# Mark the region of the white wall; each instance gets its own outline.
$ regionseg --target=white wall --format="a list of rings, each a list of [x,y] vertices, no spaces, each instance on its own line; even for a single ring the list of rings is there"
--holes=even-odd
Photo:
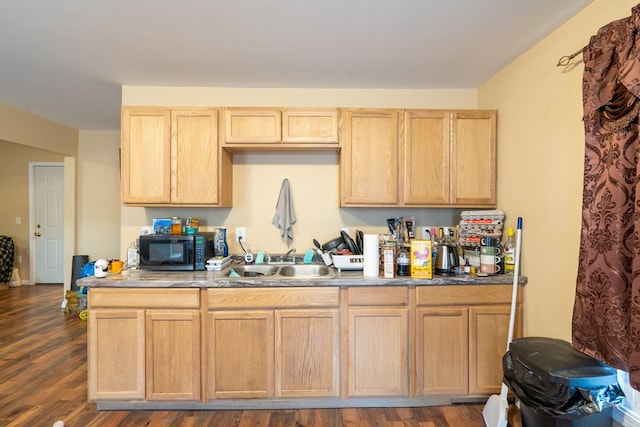
[[[114,259],[123,257],[120,251],[120,177],[119,160],[120,132],[113,132],[81,131],[79,135],[77,170],[77,186],[79,195],[77,216],[78,224],[78,242],[76,254],[87,255],[93,260],[100,258]]]

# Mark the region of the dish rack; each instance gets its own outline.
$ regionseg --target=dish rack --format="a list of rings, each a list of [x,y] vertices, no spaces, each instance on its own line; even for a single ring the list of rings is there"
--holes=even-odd
[[[481,211],[462,211],[461,218],[459,223],[458,244],[463,247],[470,247],[479,246],[481,238],[486,236],[499,238],[500,240],[502,235],[505,215],[503,211],[499,210],[485,210]]]
[[[332,255],[333,264],[338,271],[346,270],[344,271],[353,270],[363,270],[363,263],[364,255]]]

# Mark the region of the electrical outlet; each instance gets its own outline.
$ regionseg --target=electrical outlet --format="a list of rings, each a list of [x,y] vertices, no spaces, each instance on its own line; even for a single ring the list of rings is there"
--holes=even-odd
[[[240,240],[241,238],[244,243],[246,240],[246,231],[245,227],[236,227],[236,242],[240,242]]]
[[[430,236],[430,227],[428,226],[422,226],[421,228],[420,226],[421,232],[421,238],[427,240],[425,239],[429,239],[433,236]]]
[[[21,255],[17,255],[16,258],[16,262],[17,264],[21,264],[22,262],[22,257]]]

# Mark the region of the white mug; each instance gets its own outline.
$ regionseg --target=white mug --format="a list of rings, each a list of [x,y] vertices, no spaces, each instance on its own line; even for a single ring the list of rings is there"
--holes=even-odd
[[[499,263],[501,258],[497,256],[487,255],[480,255],[480,272],[490,274],[494,274],[500,272],[500,267]]]

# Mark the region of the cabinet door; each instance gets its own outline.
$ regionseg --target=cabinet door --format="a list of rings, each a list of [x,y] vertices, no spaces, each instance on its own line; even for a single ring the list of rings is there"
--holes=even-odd
[[[337,144],[338,140],[337,131],[337,109],[317,110],[304,110],[290,109],[282,111],[282,140],[286,143],[330,143]]]
[[[163,204],[170,203],[170,114],[168,109],[139,107],[122,107],[121,168],[121,188],[122,202],[126,204]]]
[[[479,306],[470,308],[470,333],[469,394],[485,394],[500,393],[503,376],[502,359],[507,349],[507,345],[510,311],[510,305],[502,305],[498,306]],[[518,331],[521,329],[518,325],[514,331]]]
[[[144,399],[145,395],[145,371],[144,310],[125,310],[91,309],[88,313],[88,368],[89,400],[103,399],[114,400]]]
[[[225,116],[225,143],[276,143],[281,142],[282,138],[281,129],[281,112],[277,110],[257,109],[227,109]]]
[[[416,348],[417,352],[416,363],[417,395],[459,395],[468,393],[468,309],[464,307],[442,307],[440,308],[418,308],[416,314],[417,318],[416,327]]]
[[[453,136],[452,140],[453,158],[452,169],[455,173],[454,184],[454,203],[461,205],[483,205],[494,206],[496,202],[496,127],[497,115],[495,111],[470,111],[468,112],[455,112],[453,118]]]
[[[398,113],[394,110],[343,110],[342,116],[343,136],[342,147],[340,157],[341,189],[341,206],[376,205],[397,205],[399,200],[398,155]]]
[[[171,203],[176,204],[205,204],[214,205],[219,203],[219,190],[218,186],[219,176],[217,111],[205,109],[201,110],[171,110],[171,168],[174,172],[171,177]]]
[[[438,205],[450,203],[450,114],[444,111],[408,110],[404,114],[403,163],[404,167],[403,204],[408,205]]]
[[[273,311],[214,311],[209,314],[208,348],[207,353],[209,358],[207,362],[208,370],[208,398],[255,398],[274,397],[274,318]]]
[[[408,310],[404,308],[349,308],[348,361],[348,396],[408,396]]]
[[[146,400],[198,400],[200,396],[200,318],[199,311],[193,310],[179,310],[163,311],[149,310],[146,314]]]
[[[337,308],[326,310],[276,310],[276,339],[275,343],[276,365],[276,396],[289,397],[294,396],[305,397],[339,397],[339,317]]]

